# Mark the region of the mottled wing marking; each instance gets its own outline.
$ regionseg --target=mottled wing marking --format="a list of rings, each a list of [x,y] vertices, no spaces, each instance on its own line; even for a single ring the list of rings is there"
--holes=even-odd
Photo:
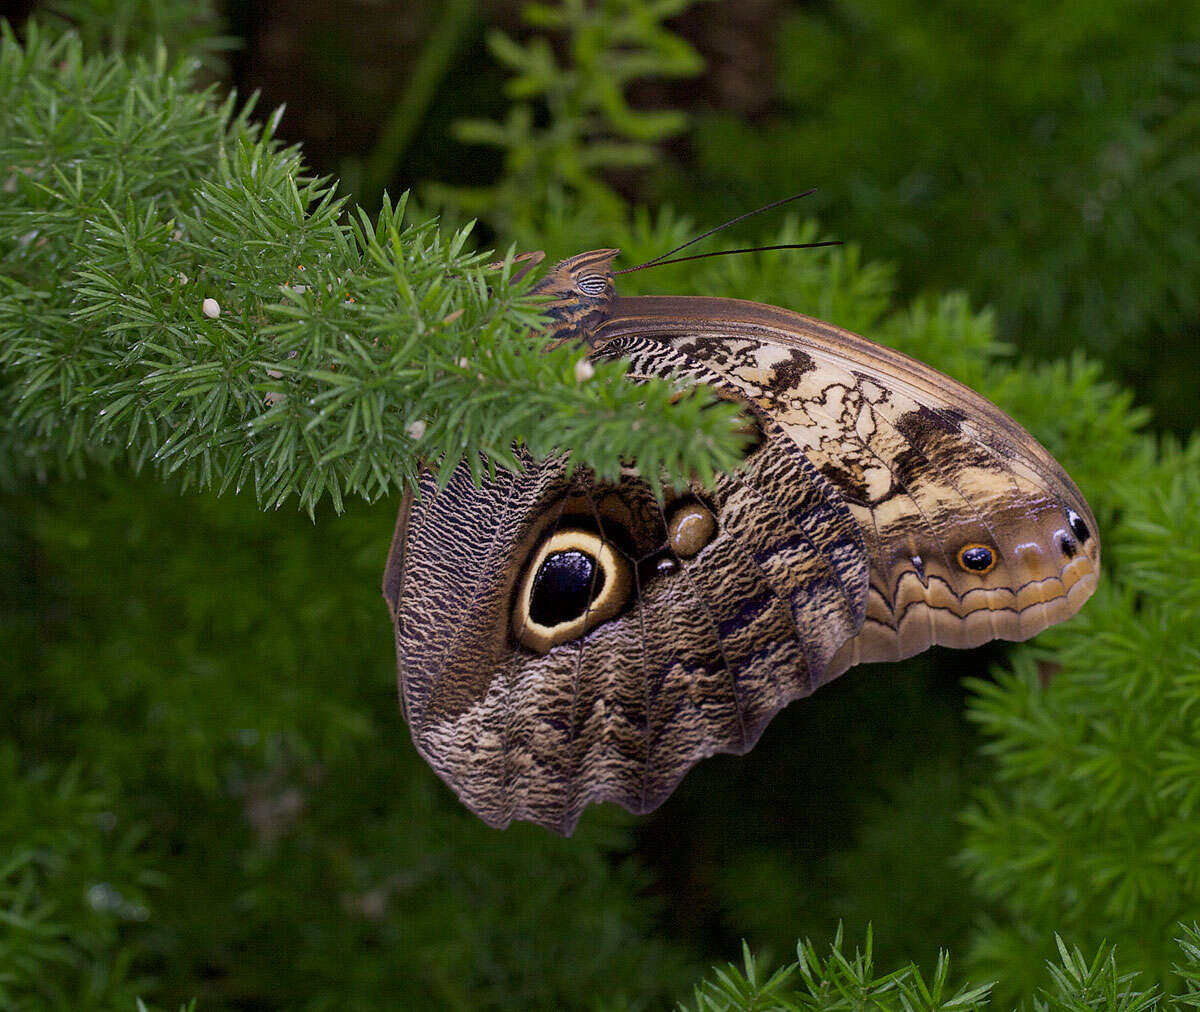
[[[1073,613],[1094,588],[1098,574],[1098,546],[1067,561],[1056,551],[1068,508],[1076,509],[1096,529],[1085,501],[1058,464],[1019,426],[979,395],[927,366],[834,327],[775,307],[719,299],[619,298],[596,339],[598,348],[633,331],[705,360],[729,374],[755,403],[767,409],[816,468],[838,491],[858,523],[872,560],[865,626],[837,655],[825,674],[828,678],[863,660],[897,660],[935,645],[972,646],[992,638],[1024,639]],[[995,547],[1000,562],[984,581],[965,577],[956,562],[957,548],[974,541]]]
[[[500,777],[501,793],[500,798],[490,798],[493,804],[498,804],[502,819],[506,822],[512,819],[520,804],[521,782],[532,774],[527,759],[529,754],[528,741],[530,733],[524,722],[519,722],[523,710],[529,713],[524,697],[532,689],[537,690],[541,687],[521,680],[521,655],[514,649],[500,672],[498,691],[487,710],[496,714],[495,723],[499,723],[503,729],[500,745],[503,764]],[[565,502],[561,495],[570,485],[564,469],[551,465],[538,469],[557,473],[557,477],[548,483],[548,487],[561,497],[548,503],[545,514],[550,520],[545,533],[552,535],[561,525]],[[525,469],[521,474],[529,474],[535,462],[525,452],[519,457]],[[497,560],[501,568],[512,568],[512,558]],[[572,692],[569,697],[573,720],[577,692]],[[455,739],[451,745],[461,747],[462,741]],[[514,483],[519,482],[521,476],[514,476]],[[560,686],[557,695],[561,698],[562,694]]]
[[[430,480],[402,507],[384,586],[395,623],[403,691],[417,749],[471,808],[494,826],[525,818],[569,834],[587,803],[611,799],[638,813],[657,807],[696,760],[718,751],[746,752],[778,709],[858,662],[904,658],[936,643],[967,647],[995,637],[1023,639],[1073,613],[1094,589],[1099,573],[1099,542],[1061,552],[1071,509],[1096,531],[1088,505],[1055,460],[1012,420],[971,390],[919,363],[834,327],[770,306],[717,299],[616,299],[610,282],[584,305],[576,291],[587,256],[560,263],[548,288],[573,315],[560,324],[591,343],[594,356],[627,358],[632,379],[679,375],[746,403],[766,437],[736,474],[718,476],[713,489],[690,488],[716,519],[716,533],[695,553],[660,566],[667,548],[667,515],[634,472],[612,486],[598,485],[584,472],[569,477],[560,461],[524,462],[520,476],[504,472],[476,487],[464,465],[441,491]],[[591,526],[607,547],[630,561],[635,593],[624,612],[539,655],[522,646],[509,621],[525,560],[568,517]],[[957,553],[967,545],[990,548],[995,564],[985,574],[966,573]]]
[[[606,540],[636,563],[660,553],[666,542],[666,518],[643,481],[631,475],[614,487],[595,485],[585,473],[568,478],[559,462],[527,463],[525,471],[474,487],[464,465],[441,492],[428,480],[412,505],[404,550],[405,590],[395,606],[404,685],[417,748],[469,806],[494,826],[526,818],[569,833],[587,803],[611,799],[638,813],[658,806],[694,762],[717,751],[746,752],[781,706],[820,685],[832,656],[862,625],[867,593],[867,560],[858,526],[834,490],[765,411],[761,418],[767,439],[736,475],[721,475],[712,490],[695,489],[717,516],[717,535],[672,574],[638,580],[638,595],[626,613],[538,656],[517,646],[505,627],[523,558],[567,513],[589,512]],[[633,377],[686,373],[738,397],[744,393],[722,370],[661,343],[627,340],[607,352],[630,358]]]
[[[845,507],[833,487],[805,460],[806,481],[792,474],[796,466],[793,454],[759,454],[754,455],[761,477],[753,485],[736,472],[731,478],[741,486],[727,507],[738,510],[739,529],[745,531],[741,542],[768,580],[775,586],[788,587],[797,626],[808,630],[813,624],[810,607],[816,600],[842,601],[842,616],[830,626],[832,637],[845,625],[859,626],[863,613],[862,535],[838,536],[839,516]],[[675,349],[653,341],[620,339],[607,343],[597,356],[627,358],[632,379],[675,373],[737,395],[758,408],[758,422],[775,446],[796,443],[783,420],[789,388],[782,384],[765,390],[747,379],[739,368],[738,350],[719,342],[684,343]],[[782,529],[790,535],[781,541],[775,533]],[[796,574],[805,572],[805,579],[797,582]],[[751,353],[744,348],[742,362]]]

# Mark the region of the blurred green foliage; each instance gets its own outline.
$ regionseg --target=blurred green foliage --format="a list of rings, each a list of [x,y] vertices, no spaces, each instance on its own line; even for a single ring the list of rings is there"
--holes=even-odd
[[[269,998],[276,1008],[361,1008],[422,1006],[582,1007],[597,993],[614,1003],[669,999],[694,969],[681,947],[652,939],[657,904],[637,899],[648,878],[638,863],[626,859],[630,820],[600,817],[569,842],[528,826],[497,835],[451,800],[409,746],[391,672],[391,637],[377,588],[394,509],[351,508],[341,519],[258,512],[251,500],[177,495],[148,481],[117,475],[6,502],[10,557],[30,567],[25,604],[6,612],[0,727],[11,747],[5,765],[1,852],[20,847],[36,864],[9,872],[33,923],[17,945],[0,947],[1,967],[46,936],[53,945],[35,960],[32,979],[71,998],[22,996],[27,1008],[128,1009],[136,992],[165,1005],[197,996],[205,1009]]]
[[[76,34],[89,54],[104,53],[151,56],[162,44],[217,74],[225,69],[224,54],[238,47],[239,40],[225,33],[224,19],[213,4],[205,2],[187,4],[174,2],[163,3],[158,0],[47,0],[37,6],[38,21],[44,25],[52,38],[69,31]]]
[[[510,266],[488,266],[489,252],[464,252],[469,226],[444,239],[435,221],[404,227],[404,206],[386,200],[377,216],[347,214],[333,184],[306,173],[297,150],[275,141],[278,112],[261,128],[249,121],[250,109],[193,89],[190,70],[157,48],[153,61],[85,58],[74,36],[50,42],[32,26],[24,48],[6,30],[0,42],[0,157],[8,195],[0,215],[0,323],[7,339],[0,349],[0,402],[7,410],[0,436],[0,475],[78,469],[84,460],[126,460],[204,487],[253,488],[261,503],[280,505],[295,496],[310,511],[328,495],[337,509],[349,494],[372,499],[413,483],[421,460],[436,460],[447,477],[470,446],[488,465],[515,466],[511,445],[518,441],[542,457],[560,451],[612,478],[625,458],[638,458],[649,474],[709,474],[738,460],[736,410],[701,388],[682,398],[667,381],[634,389],[619,363],[599,363],[586,383],[575,378],[580,348],[545,349],[528,282],[509,289]],[[634,423],[648,410],[658,421],[642,433]]]
[[[497,29],[487,36],[494,57],[512,72],[505,90],[512,103],[503,122],[465,118],[454,125],[459,141],[493,147],[503,153],[501,179],[489,187],[427,186],[428,199],[486,218],[499,234],[531,245],[545,241],[540,219],[548,207],[579,209],[608,226],[624,217],[625,204],[603,178],[603,172],[650,166],[659,157],[655,143],[683,130],[687,118],[676,110],[635,110],[627,100],[628,86],[641,79],[696,76],[703,66],[695,50],[662,23],[690,7],[695,0],[562,0],[558,4],[528,3],[522,8],[527,24],[557,36],[565,55],[559,57],[547,35],[535,34],[522,44]]]
[[[755,255],[665,267],[623,278],[622,292],[716,293],[790,306],[880,339],[961,378],[1014,414],[1067,466],[1097,511],[1107,578],[1082,615],[1024,647],[930,654],[852,672],[776,719],[752,754],[702,763],[660,811],[640,821],[602,805],[569,841],[524,825],[496,834],[467,813],[413,753],[396,700],[390,631],[377,589],[396,503],[313,499],[315,520],[134,477],[115,451],[92,476],[7,491],[0,505],[0,1006],[22,1009],[133,1009],[136,995],[165,1009],[196,998],[199,1008],[656,1008],[684,998],[703,967],[748,942],[742,965],[713,971],[691,993],[697,1010],[784,1008],[924,1012],[1002,1007],[1139,1012],[1200,1006],[1200,853],[1199,567],[1200,442],[1177,445],[1145,433],[1146,414],[1085,349],[1186,382],[1161,349],[1182,346],[1192,322],[1188,83],[1185,8],[1104,6],[1057,17],[1042,3],[966,15],[885,2],[777,12],[778,105],[752,124],[694,108],[691,162],[673,162],[660,145],[687,121],[650,113],[638,87],[701,68],[678,32],[723,4],[572,2],[530,6],[532,24],[493,43],[514,76],[513,113],[464,135],[501,146],[490,186],[421,190],[483,217],[498,237],[560,256],[604,244],[641,263],[698,231],[693,219],[629,204],[628,192],[668,192],[705,222],[818,181],[823,225],[794,219],[742,226],[748,239],[788,243],[838,235],[862,241],[811,254]],[[267,170],[303,176],[296,150],[266,146],[258,163],[221,148],[214,110],[182,86],[154,106],[175,142],[132,143],[121,174],[99,148],[75,156],[104,186],[36,188],[42,213],[110,187],[121,226],[88,234],[114,279],[123,259],[166,271],[172,246],[151,246],[121,205],[165,158],[155,192],[182,193],[218,162],[223,185]],[[25,298],[19,333],[97,343],[96,329],[70,298],[79,241],[65,212],[46,246],[7,244],[0,281]],[[289,253],[287,222],[237,220],[245,204],[226,196],[195,227],[230,277],[268,289],[282,259],[253,276],[254,249]],[[29,397],[46,421],[9,440],[25,464],[53,474],[68,398]],[[69,10],[93,45],[156,52],[142,32],[105,36],[104,18],[131,24],[140,5],[76,2]],[[49,135],[71,144],[122,124],[122,102],[82,109],[57,94]],[[295,296],[281,318],[301,350],[329,321]],[[108,343],[139,316],[89,287],[87,311],[102,303]],[[164,65],[146,63],[129,78],[147,94],[162,94]],[[1104,160],[1109,131],[1137,154],[1132,170]],[[11,70],[30,115],[53,104]],[[10,359],[0,363],[13,405],[22,403]],[[104,432],[69,414],[82,445]],[[1085,217],[1085,187],[1103,202],[1097,221]],[[1057,109],[1043,141],[1030,116]],[[182,4],[160,4],[156,17],[186,19]],[[249,325],[226,333],[224,348],[255,335]],[[5,234],[25,236],[10,200]],[[148,284],[139,297],[169,306]]]
[[[1002,978],[1004,997],[1028,993],[1038,980],[1048,932],[1057,930],[1073,938],[1115,942],[1124,957],[1160,981],[1169,978],[1178,954],[1168,940],[1174,923],[1192,918],[1200,905],[1200,734],[1195,708],[1200,700],[1200,581],[1192,579],[1200,560],[1200,539],[1188,513],[1200,494],[1200,439],[1183,451],[1167,443],[1157,461],[1146,460],[1137,445],[1106,444],[1120,459],[1110,502],[1119,520],[1105,531],[1116,576],[1071,626],[1041,638],[993,681],[974,681],[971,715],[984,728],[999,774],[966,811],[968,833],[963,858],[980,895],[995,904],[995,911],[974,942],[973,961],[984,973]]]
[[[1113,0],[1067,4],[1030,0],[1000,5],[896,0],[835,0],[824,5],[777,5],[770,39],[776,69],[768,109],[751,122],[720,108],[696,116],[694,164],[663,167],[659,192],[691,207],[699,190],[709,215],[731,214],[802,186],[818,186],[817,210],[836,235],[861,241],[871,254],[898,263],[904,292],[963,287],[999,312],[1002,335],[1046,359],[1080,347],[1102,357],[1132,381],[1163,423],[1186,433],[1200,420],[1193,391],[1200,315],[1200,236],[1180,224],[1200,218],[1200,5],[1167,1]]]

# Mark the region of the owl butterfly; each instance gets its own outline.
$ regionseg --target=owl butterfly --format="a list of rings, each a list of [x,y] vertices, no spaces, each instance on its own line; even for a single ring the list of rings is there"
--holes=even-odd
[[[694,762],[718,752],[748,752],[777,711],[860,662],[901,660],[936,644],[967,649],[992,639],[1023,640],[1076,613],[1098,584],[1100,548],[1093,513],[1065,471],[1024,429],[980,395],[922,363],[829,324],[772,306],[719,297],[617,297],[609,248],[563,260],[541,282],[555,338],[586,341],[593,359],[625,359],[630,380],[683,376],[742,404],[759,437],[740,467],[706,487],[693,483],[658,500],[632,467],[616,484],[523,454],[520,473],[500,472],[477,487],[464,463],[441,490],[430,474],[402,504],[383,584],[395,627],[403,705],[417,749],[467,805],[493,827],[527,819],[568,835],[589,802],[614,801],[638,814],[662,804]]]

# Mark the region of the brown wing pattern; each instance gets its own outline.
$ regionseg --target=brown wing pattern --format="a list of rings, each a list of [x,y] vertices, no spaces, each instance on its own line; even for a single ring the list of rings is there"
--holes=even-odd
[[[568,834],[588,803],[608,799],[640,813],[660,805],[694,762],[715,752],[746,752],[778,709],[859,662],[902,659],[935,644],[966,647],[994,638],[1021,640],[1075,613],[1097,586],[1100,550],[1094,517],[1060,465],[1022,428],[979,395],[921,363],[820,321],[762,304],[707,298],[616,298],[611,279],[612,249],[563,260],[540,282],[558,338],[588,341],[595,356],[628,359],[631,379],[680,375],[744,402],[764,437],[736,473],[719,476],[713,488],[685,487],[658,503],[634,469],[612,486],[556,462],[524,459],[521,474],[501,472],[477,488],[463,465],[441,491],[428,475],[402,506],[383,584],[395,626],[403,701],[416,747],[468,806],[493,826],[524,818]]]
[[[597,348],[633,332],[694,355],[719,354],[751,398],[767,397],[779,424],[823,476],[833,484],[860,526],[871,562],[870,585],[864,629],[841,649],[825,673],[828,679],[860,662],[903,659],[936,644],[968,648],[994,638],[1022,640],[1075,613],[1095,588],[1100,571],[1096,523],[1084,498],[1057,462],[1026,431],[974,391],[923,364],[826,323],[770,306],[725,299],[649,297],[616,299],[605,324],[595,334]],[[991,566],[969,569],[972,547],[979,559],[991,553]]]
[[[820,685],[831,658],[862,625],[867,589],[867,561],[858,527],[832,486],[812,467],[768,413],[760,413],[765,438],[736,474],[721,476],[713,489],[687,488],[660,504],[634,473],[612,487],[595,484],[586,473],[568,477],[560,461],[530,462],[520,475],[504,473],[476,488],[465,465],[440,492],[429,478],[400,519],[384,589],[395,619],[402,689],[416,747],[470,808],[494,826],[525,818],[568,834],[588,802],[611,799],[638,813],[657,807],[695,761],[719,751],[746,752],[778,709]],[[541,547],[557,539],[592,537],[618,554],[631,576],[628,596],[615,616],[543,652],[523,644],[532,613],[519,625],[510,620]],[[741,389],[703,362],[657,343],[625,339],[604,352],[631,358],[634,377],[687,372],[737,397]],[[690,511],[714,518],[712,534],[700,543],[671,542],[678,515]]]

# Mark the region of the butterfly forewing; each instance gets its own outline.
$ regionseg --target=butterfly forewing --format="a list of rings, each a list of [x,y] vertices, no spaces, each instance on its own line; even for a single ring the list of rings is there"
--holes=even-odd
[[[1094,590],[1099,574],[1099,545],[1090,508],[1061,466],[1024,429],[975,392],[924,364],[825,323],[774,307],[728,299],[649,297],[617,299],[594,340],[600,350],[632,334],[694,356],[718,357],[751,398],[768,409],[793,442],[834,487],[858,523],[870,558],[870,585],[865,623],[859,635],[843,647],[826,672],[827,679],[863,661],[902,659],[936,644],[967,648],[995,638],[1021,640],[1073,614]]]

